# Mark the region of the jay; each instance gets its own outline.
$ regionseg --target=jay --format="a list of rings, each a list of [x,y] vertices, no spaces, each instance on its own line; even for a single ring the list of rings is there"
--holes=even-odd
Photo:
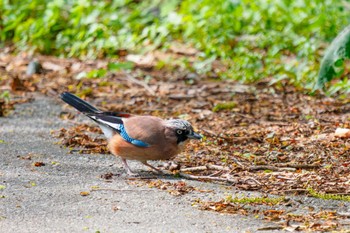
[[[101,129],[108,140],[108,147],[112,154],[121,157],[126,172],[130,175],[135,175],[127,164],[127,160],[137,160],[160,173],[160,169],[154,167],[147,162],[149,160],[166,160],[174,157],[181,152],[189,139],[200,139],[203,137],[195,132],[189,122],[185,120],[177,119],[164,120],[160,118],[152,116],[135,116],[130,114],[118,112],[104,112],[94,107],[85,101],[70,93],[64,91],[60,96],[63,101],[75,108],[80,112],[96,122]]]

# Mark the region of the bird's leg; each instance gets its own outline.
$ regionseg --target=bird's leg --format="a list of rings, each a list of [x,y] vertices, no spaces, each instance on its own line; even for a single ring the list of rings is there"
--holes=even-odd
[[[126,160],[125,158],[121,158],[123,163],[124,168],[129,176],[138,176],[138,174],[133,172],[128,165]]]
[[[154,170],[159,174],[163,172],[159,169],[151,165],[146,161],[141,161],[143,164]]]

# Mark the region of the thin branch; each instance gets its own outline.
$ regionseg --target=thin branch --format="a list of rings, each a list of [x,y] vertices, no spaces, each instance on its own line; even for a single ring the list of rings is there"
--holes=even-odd
[[[208,169],[207,166],[200,166],[196,167],[192,167],[184,168],[180,169],[181,172],[190,172],[199,171],[203,171]]]
[[[252,166],[247,169],[250,171],[266,170],[277,171],[295,171],[296,169],[297,168],[289,167],[278,167],[266,165],[262,165],[258,166]]]
[[[345,217],[350,218],[350,212],[337,212],[337,215],[341,217]]]
[[[299,164],[288,163],[284,164],[275,164],[279,167],[289,167],[299,169],[312,169],[319,168],[322,166],[319,164]]]
[[[232,170],[227,167],[221,166],[219,165],[209,164],[205,166],[209,169],[215,170],[228,171]]]
[[[181,177],[186,178],[192,180],[207,180],[218,181],[232,183],[237,183],[237,181],[229,178],[214,177],[208,176],[197,176],[184,173],[180,172],[177,174]]]
[[[188,95],[176,94],[172,94],[174,95],[169,95],[168,97],[169,99],[180,100],[187,100],[197,97],[194,95]]]
[[[124,73],[127,78],[127,80],[131,82],[141,86],[149,92],[152,96],[156,96],[156,95],[155,91],[151,88],[150,88],[148,84],[142,81],[135,78],[131,75],[125,72]]]
[[[245,182],[249,180],[251,180],[255,182],[257,184],[261,186],[264,186],[262,185],[266,186],[267,185],[263,184],[254,178],[253,177],[249,177],[245,179]]]
[[[267,227],[263,227],[256,229],[259,231],[263,231],[276,230],[280,230],[284,228],[281,226],[265,226]]]
[[[103,188],[98,188],[94,189],[90,189],[90,191],[111,191],[118,192],[129,191],[133,192],[144,191],[153,191],[155,190],[149,189],[150,190],[146,189],[134,189],[136,190],[128,189],[119,189]]]
[[[188,174],[181,172],[175,174],[183,178],[185,178],[191,180],[207,180],[218,181],[232,183],[236,183],[236,180],[235,180],[228,178],[215,177],[209,176],[199,176]],[[161,171],[165,174],[170,175],[174,175],[173,173],[166,171]]]
[[[197,171],[214,170],[225,171],[229,171],[231,170],[227,167],[222,166],[218,165],[210,164],[208,164],[204,166],[193,167],[183,168],[179,170],[182,172],[192,172]]]

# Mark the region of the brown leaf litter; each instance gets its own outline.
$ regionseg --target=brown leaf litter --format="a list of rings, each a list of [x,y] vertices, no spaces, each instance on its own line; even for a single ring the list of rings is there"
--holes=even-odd
[[[341,131],[346,136],[337,136],[336,128],[350,129],[350,103],[348,99],[337,99],[318,94],[311,96],[285,83],[271,86],[268,79],[252,85],[243,85],[231,80],[219,80],[214,72],[199,74],[183,68],[178,61],[182,56],[188,56],[190,64],[197,59],[195,50],[189,54],[178,45],[167,52],[157,52],[144,57],[128,57],[135,62],[135,67],[131,72],[117,71],[109,72],[102,78],[87,78],[80,74],[98,69],[107,69],[108,62],[125,62],[125,56],[118,60],[105,60],[83,61],[76,59],[63,59],[39,55],[34,58],[43,65],[42,73],[26,76],[25,71],[32,58],[23,55],[0,54],[1,91],[9,91],[12,96],[26,97],[27,93],[37,91],[55,98],[63,91],[69,91],[91,102],[102,110],[128,112],[132,114],[154,115],[164,118],[178,117],[189,120],[205,137],[201,142],[190,142],[186,150],[174,159],[181,167],[178,172],[189,178],[197,178],[203,180],[229,183],[239,190],[257,190],[262,193],[279,194],[305,194],[309,188],[321,193],[350,195],[350,139],[345,131]],[[108,153],[107,144],[100,131],[93,123],[87,125],[75,123],[75,127],[61,129],[53,134],[61,138],[62,145],[84,153]],[[285,221],[285,228],[291,230],[303,229],[325,231],[336,229],[341,225],[340,221],[334,221],[332,212],[312,213],[301,216],[271,210],[260,213],[269,220],[281,219]],[[176,185],[152,181],[149,185],[181,195],[192,190],[189,186],[181,183]],[[223,212],[246,214],[246,210],[229,203],[211,203],[205,208]],[[65,107],[61,115],[62,120],[74,120],[75,111]],[[8,112],[13,103],[0,100],[0,115]],[[172,59],[173,63],[157,68],[157,62]],[[219,69],[225,69],[221,64],[214,64]]]

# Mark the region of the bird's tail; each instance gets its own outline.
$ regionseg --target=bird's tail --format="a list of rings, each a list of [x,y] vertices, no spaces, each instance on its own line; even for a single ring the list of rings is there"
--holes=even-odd
[[[101,113],[101,111],[96,108],[80,98],[68,92],[65,92],[60,95],[60,96],[63,101],[75,108],[79,111],[83,113]]]

